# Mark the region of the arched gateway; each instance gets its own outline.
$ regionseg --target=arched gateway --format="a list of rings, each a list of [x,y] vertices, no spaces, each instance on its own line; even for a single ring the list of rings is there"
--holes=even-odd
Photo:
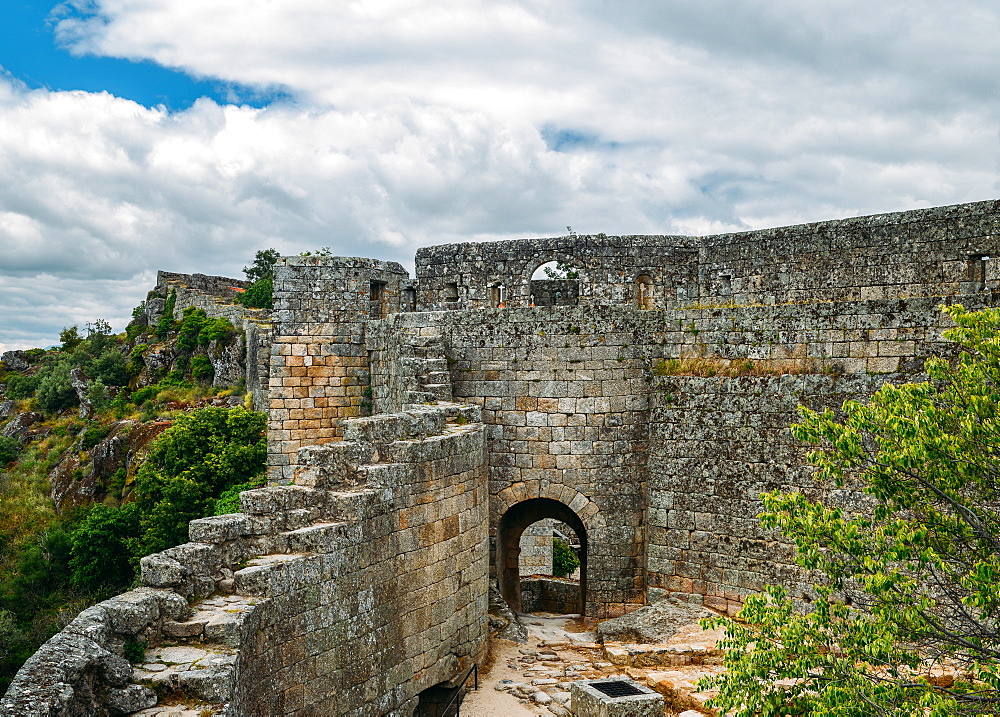
[[[584,615],[586,600],[588,539],[585,524],[574,511],[559,501],[547,498],[533,498],[518,503],[508,509],[501,517],[497,527],[496,554],[497,577],[505,600],[514,610],[521,610],[521,598],[519,564],[521,535],[528,526],[540,520],[551,518],[564,522],[575,531],[581,543],[580,562],[580,592],[577,612]]]

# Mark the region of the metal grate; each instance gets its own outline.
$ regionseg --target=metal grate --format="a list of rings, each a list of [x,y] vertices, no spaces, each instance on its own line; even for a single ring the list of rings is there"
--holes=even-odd
[[[611,682],[591,683],[590,686],[608,696],[613,698],[646,694],[629,683],[624,681],[609,681]]]

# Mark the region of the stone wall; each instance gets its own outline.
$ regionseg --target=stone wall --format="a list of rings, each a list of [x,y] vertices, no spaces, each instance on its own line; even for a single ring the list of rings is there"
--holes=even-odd
[[[531,275],[539,266],[550,261],[562,261],[579,271],[579,303],[583,305],[637,305],[640,291],[647,293],[646,308],[656,309],[695,301],[707,304],[776,304],[966,294],[1000,288],[1000,219],[997,200],[706,237],[660,236],[579,236],[484,243],[453,244],[422,248],[415,255],[420,310],[445,310],[496,307],[494,287],[504,286],[508,307],[528,306],[531,295]]]
[[[272,333],[271,312],[266,309],[251,309],[234,302],[239,293],[236,289],[246,288],[250,282],[224,277],[158,271],[156,286],[147,299],[147,322],[154,327],[162,314],[166,298],[172,290],[177,292],[173,319],[181,319],[186,308],[193,307],[203,309],[209,318],[224,318],[243,331],[244,369],[246,390],[253,392],[254,409],[260,411],[267,410],[269,402],[267,394],[269,379]]]
[[[534,612],[539,611],[569,614],[578,613],[580,608],[580,584],[576,581],[551,577],[532,577],[521,580],[521,607],[524,612]]]
[[[699,265],[700,300],[746,303],[816,302],[920,296],[945,296],[971,293],[1000,286],[1000,270],[996,260],[1000,251],[1000,201],[982,202],[893,213],[704,238]],[[992,258],[985,263],[978,258],[984,255]]]
[[[360,416],[369,374],[368,358],[364,343],[364,329],[366,321],[401,310],[401,283],[409,276],[398,264],[365,259],[326,257],[285,257],[274,266],[274,332],[271,346],[269,431],[268,436],[270,478],[276,481],[288,481],[293,477],[295,454],[302,445],[327,443],[342,438],[344,419]]]
[[[552,575],[553,565],[553,528],[551,520],[542,520],[525,529],[520,538],[520,575]]]
[[[706,378],[678,376],[656,378],[651,394],[648,506],[646,517],[648,587],[702,596],[708,606],[723,610],[738,607],[745,594],[758,591],[766,584],[784,584],[794,597],[811,597],[807,577],[793,562],[792,548],[774,532],[763,531],[756,517],[762,510],[760,492],[800,490],[813,498],[823,496],[843,506],[855,505],[857,496],[847,492],[818,490],[805,459],[807,448],[793,438],[787,426],[799,419],[797,406],[838,409],[846,399],[862,400],[886,380],[904,380],[902,375],[872,376],[785,375],[769,377]]]
[[[524,307],[530,304],[532,276],[538,267],[551,261],[563,261],[579,273],[578,286],[579,304],[632,306],[636,303],[637,277],[650,276],[650,308],[661,308],[667,301],[695,299],[698,294],[698,239],[690,237],[668,236],[632,236],[610,237],[599,235],[482,243],[452,244],[421,248],[416,255],[419,311],[496,308],[494,287],[504,286],[507,307]]]
[[[127,714],[155,703],[154,691],[180,701],[213,702],[212,712],[234,715],[378,714],[411,715],[421,690],[460,677],[485,649],[487,596],[487,491],[485,471],[485,433],[475,407],[452,404],[346,422],[344,442],[302,449],[294,484],[247,491],[241,497],[242,513],[192,521],[191,542],[142,559],[143,587],[88,609],[36,653],[21,669],[0,705],[3,715],[77,715],[111,708]],[[137,668],[123,659],[125,643],[150,645]],[[193,648],[193,662],[179,666],[163,654],[179,645]]]
[[[551,307],[399,314],[368,326],[373,366],[387,361],[379,355],[397,345],[398,337],[423,332],[439,334],[450,368],[454,398],[482,407],[489,434],[491,535],[495,542],[500,519],[512,505],[534,498],[551,499],[571,508],[584,522],[588,535],[588,615],[615,615],[643,605],[643,527],[647,454],[647,416],[651,361],[662,356],[663,314],[616,307]],[[379,374],[373,374],[373,392],[380,394]]]

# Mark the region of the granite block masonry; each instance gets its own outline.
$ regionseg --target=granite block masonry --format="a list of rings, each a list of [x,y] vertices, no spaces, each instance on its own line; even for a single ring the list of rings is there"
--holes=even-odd
[[[265,714],[270,704],[281,714],[412,714],[424,690],[457,680],[483,652],[489,580],[495,580],[509,605],[521,608],[520,537],[539,520],[563,522],[579,539],[581,566],[575,601],[560,587],[559,601],[594,617],[619,616],[672,593],[717,611],[732,613],[767,582],[783,582],[796,597],[810,597],[810,584],[792,562],[790,547],[757,523],[760,491],[796,488],[848,504],[856,498],[818,485],[788,427],[799,405],[838,408],[845,398],[864,399],[882,384],[919,378],[925,357],[954,351],[940,336],[947,324],[938,304],[955,301],[969,308],[996,306],[1000,284],[1000,202],[992,201],[712,237],[597,235],[430,247],[417,251],[415,278],[394,262],[342,257],[286,257],[275,267],[275,308],[254,340],[258,399],[268,408],[269,487],[244,494],[242,514],[192,522],[192,542],[143,560],[144,588],[91,609],[28,661],[1,704],[6,713],[84,714],[109,703],[139,705],[155,679],[121,663],[122,644],[140,634],[152,645],[164,635],[197,635],[215,651],[191,682],[231,714]],[[665,361],[687,358],[754,364],[764,375],[698,377],[664,369]],[[160,280],[189,287],[178,298],[226,313],[225,279],[196,281],[165,273]],[[533,279],[538,267],[553,260],[573,269],[574,279]],[[238,600],[240,620],[217,620],[219,593]],[[184,612],[170,594],[195,600],[194,614]]]

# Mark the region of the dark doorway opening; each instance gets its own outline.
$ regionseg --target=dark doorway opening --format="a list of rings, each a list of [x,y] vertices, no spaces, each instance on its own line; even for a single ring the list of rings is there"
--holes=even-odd
[[[457,717],[459,713],[459,707],[464,697],[464,687],[450,687],[444,682],[422,691],[418,696],[419,701],[413,717]]]
[[[497,575],[503,597],[509,606],[516,611],[522,611],[520,576],[520,538],[526,528],[536,522],[548,518],[553,518],[566,524],[574,531],[580,542],[579,558],[580,570],[578,613],[584,615],[587,577],[587,533],[582,521],[572,509],[558,501],[546,498],[536,498],[521,502],[511,507],[500,519],[497,532],[497,553],[496,557]]]

